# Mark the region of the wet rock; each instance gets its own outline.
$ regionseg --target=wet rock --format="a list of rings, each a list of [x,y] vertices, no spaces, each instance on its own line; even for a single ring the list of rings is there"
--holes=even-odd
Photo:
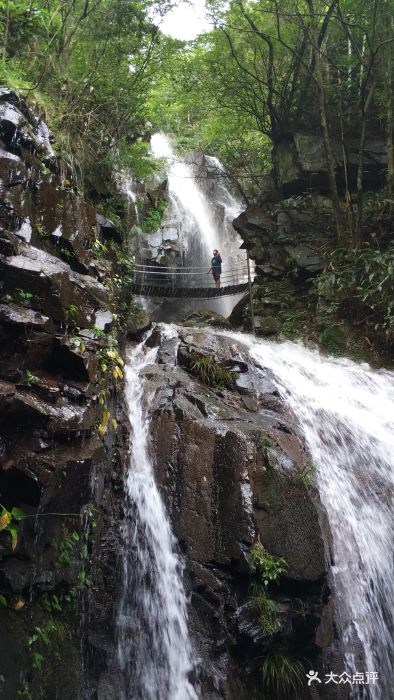
[[[95,311],[100,308],[107,308],[109,301],[108,291],[100,282],[86,275],[82,275],[71,270],[70,266],[51,255],[35,247],[21,244],[20,255],[10,257],[0,256],[0,272],[4,276],[4,291],[11,292],[20,289],[33,295],[31,303],[33,308],[50,317],[64,323],[73,323],[82,327],[93,325]]]
[[[150,318],[144,315],[142,318],[135,317],[128,320],[127,325],[127,337],[131,340],[137,341],[141,339],[144,335],[152,326],[152,322]]]
[[[249,313],[248,309],[249,301],[249,295],[247,294],[242,297],[237,303],[234,307],[230,315],[227,320],[231,326],[236,328],[241,327],[245,316]]]
[[[254,319],[254,322],[257,335],[266,336],[271,336],[276,334],[280,329],[281,324],[278,318],[273,316],[266,316],[262,317],[257,315]]]
[[[210,310],[198,310],[186,317],[186,319],[181,323],[185,327],[203,327],[208,326],[222,328],[231,328],[231,325],[227,319],[226,319],[220,314]]]
[[[83,600],[86,638],[98,637],[97,628],[101,629],[109,657],[117,642],[111,635],[115,601],[112,592],[118,588],[116,573],[121,567],[116,558],[124,460],[119,455],[126,452],[127,429],[111,372],[107,377],[98,372],[98,353],[107,342],[91,330],[94,324],[105,331],[111,329],[113,296],[103,284],[115,274],[110,257],[95,259],[91,251],[96,232],[96,211],[77,196],[72,172],[66,162],[52,154],[51,137],[45,125],[32,114],[26,102],[9,91],[0,89],[0,368],[0,503],[10,510],[18,506],[29,516],[19,523],[15,550],[8,532],[0,531],[0,593],[8,604],[0,606],[0,696],[6,700],[13,700],[21,693],[23,674],[28,674],[31,696],[66,700],[82,695],[81,650],[84,656],[84,687],[89,696],[96,695],[98,679],[103,673],[104,657],[89,656],[90,648],[81,631],[78,605],[69,607],[45,650],[45,661],[41,670],[33,669],[28,637],[36,627],[44,629],[58,612],[47,612],[50,602],[78,589],[78,600]],[[97,527],[91,530],[88,541],[88,563],[81,560],[88,506],[93,508]],[[80,539],[70,558],[70,565],[61,565],[58,558],[64,543],[76,531]],[[118,425],[111,423],[104,440],[98,436],[97,427],[103,419],[103,401]],[[95,596],[83,590],[79,576],[81,569],[94,578]],[[116,235],[104,223],[99,235]]]
[[[122,239],[122,235],[121,233],[111,220],[96,212],[96,220],[97,230],[98,234],[106,240],[108,239],[110,240],[112,239],[120,243]]]
[[[145,369],[149,392],[154,395],[152,407],[152,438],[155,445],[156,471],[185,561],[192,592],[192,608],[190,616],[195,643],[205,666],[200,680],[208,697],[219,698],[250,697],[245,674],[240,671],[236,659],[245,654],[252,658],[268,648],[272,640],[262,629],[251,609],[249,551],[258,536],[268,551],[287,560],[289,565],[287,581],[305,587],[301,596],[305,617],[302,624],[294,594],[277,588],[275,594],[278,612],[278,636],[284,644],[306,645],[316,656],[319,652],[314,637],[322,609],[321,594],[325,573],[325,561],[317,508],[299,475],[306,460],[305,452],[293,426],[263,369],[248,363],[243,350],[234,340],[216,336],[206,330],[182,329],[176,367],[164,350],[159,364]],[[241,392],[209,388],[186,372],[191,353],[213,353],[218,361],[241,365],[240,378],[246,378]],[[211,685],[213,677],[222,679],[214,693]],[[312,597],[307,586],[317,586]],[[237,687],[236,691],[225,691],[225,687]],[[303,623],[302,636],[296,636]]]
[[[54,332],[54,327],[52,321],[47,317],[31,309],[23,307],[13,303],[8,304],[0,304],[0,322],[10,324],[17,327],[30,329],[41,330],[49,332]]]
[[[41,120],[36,119],[31,112],[24,98],[19,96],[14,92],[6,88],[0,88],[0,136],[7,149],[12,153],[21,153],[21,149],[24,148],[48,155],[52,155],[52,150],[49,144],[49,134],[43,126]]]

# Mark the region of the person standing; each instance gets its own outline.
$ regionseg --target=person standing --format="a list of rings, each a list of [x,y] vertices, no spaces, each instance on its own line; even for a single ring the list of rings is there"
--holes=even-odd
[[[211,266],[207,273],[212,272],[212,273],[216,288],[219,289],[221,285],[220,278],[222,271],[221,265],[222,263],[222,259],[217,249],[213,249],[213,256],[211,260]]]

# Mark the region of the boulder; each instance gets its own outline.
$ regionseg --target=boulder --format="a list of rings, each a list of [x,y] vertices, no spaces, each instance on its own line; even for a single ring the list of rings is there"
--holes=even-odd
[[[189,615],[192,636],[203,665],[199,676],[203,697],[218,698],[252,697],[248,683],[249,672],[237,665],[240,657],[252,659],[268,649],[273,639],[264,632],[251,608],[250,597],[251,574],[248,553],[258,537],[269,553],[286,558],[289,566],[286,580],[271,591],[278,608],[278,637],[284,645],[295,645],[299,654],[305,644],[309,653],[319,654],[314,634],[322,612],[321,592],[325,576],[325,560],[319,521],[319,508],[312,490],[305,489],[299,474],[308,458],[292,421],[287,414],[266,371],[249,360],[243,346],[223,335],[217,336],[206,329],[185,329],[172,342],[179,342],[177,366],[166,346],[158,350],[157,365],[146,367],[144,372],[147,390],[151,396],[151,419],[152,441],[155,446],[156,476],[161,487],[177,538],[185,558],[187,576],[191,589],[191,608]],[[190,357],[196,354],[209,354],[224,366],[238,367],[239,373],[233,390],[209,387],[188,373]],[[165,341],[156,333],[155,344]],[[296,636],[302,627],[302,637]]]
[[[95,312],[100,308],[108,309],[109,298],[107,289],[97,280],[89,276],[74,272],[68,264],[42,250],[26,244],[21,244],[19,254],[11,256],[0,256],[0,272],[4,280],[4,291],[12,294],[19,289],[33,295],[31,306],[51,318],[66,324],[72,324],[84,327],[93,325],[95,321]]]
[[[219,313],[209,310],[197,310],[190,314],[181,322],[184,327],[204,327],[206,326],[222,328],[231,328],[231,323]]]

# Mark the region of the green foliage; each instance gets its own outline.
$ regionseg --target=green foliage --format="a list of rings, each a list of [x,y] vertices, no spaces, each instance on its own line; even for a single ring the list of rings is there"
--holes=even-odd
[[[260,576],[265,586],[267,586],[271,583],[279,580],[280,576],[286,574],[288,567],[286,561],[282,558],[276,557],[270,554],[263,546],[259,540],[252,547],[249,553],[250,564],[252,572]]]
[[[254,592],[251,599],[251,603],[260,625],[267,635],[272,635],[279,630],[278,611],[277,604],[267,596],[265,589],[260,586],[254,586]]]
[[[160,224],[167,206],[166,200],[159,200],[156,204],[154,208],[150,209],[144,218],[142,226],[143,230],[148,233],[156,231],[160,226]]]
[[[319,313],[322,320],[329,319],[341,312],[352,316],[357,315],[357,324],[364,326],[366,332],[378,335],[388,343],[393,341],[394,337],[394,248],[390,247],[386,250],[381,250],[377,244],[364,243],[361,250],[350,249],[346,247],[337,248],[331,256],[330,262],[325,272],[318,277],[316,283],[319,296]]]
[[[33,105],[41,113],[57,136],[56,152],[71,157],[86,181],[99,191],[108,181],[110,174],[131,167],[137,175],[145,176],[150,170],[146,144],[139,143],[146,133],[146,104],[150,83],[165,50],[159,40],[159,33],[150,18],[151,13],[164,14],[169,4],[166,0],[99,0],[85,3],[66,0],[60,4],[54,0],[40,1],[33,4],[24,0],[10,0],[0,8],[0,31],[3,41],[3,58],[0,62],[0,79],[2,83],[18,91],[26,90]]]
[[[59,547],[59,553],[56,562],[56,567],[58,568],[62,566],[71,566],[73,562],[73,556],[78,545],[80,541],[80,534],[74,530],[68,534],[61,543]]]
[[[108,247],[100,241],[97,239],[95,239],[92,245],[92,247],[95,253],[101,256],[106,255],[108,252]]]
[[[217,388],[232,388],[234,384],[234,373],[221,367],[214,357],[205,355],[198,355],[193,360],[190,367],[192,373],[196,375],[201,381],[209,386]]]
[[[278,700],[296,700],[301,697],[305,680],[305,671],[302,661],[294,657],[278,651],[272,651],[267,654],[263,660],[261,668],[261,672],[264,690],[269,696]]]
[[[309,463],[306,463],[302,468],[299,474],[299,477],[301,482],[305,488],[308,488],[310,484],[312,479],[316,473],[316,468],[313,464]]]
[[[47,233],[41,224],[37,223],[34,227],[34,230],[41,239],[45,239],[47,237]],[[42,168],[41,171],[43,174],[48,174],[50,171],[46,168]],[[46,169],[47,173],[44,172]]]
[[[33,700],[33,698],[30,684],[28,681],[24,681],[22,687],[18,690],[17,695],[18,698],[24,698],[27,700]]]
[[[16,300],[23,302],[27,302],[31,300],[33,298],[33,294],[25,290],[18,288],[16,288],[15,292],[15,296]]]
[[[303,309],[298,309],[295,308],[291,309],[284,309],[279,312],[279,317],[281,324],[280,332],[284,334],[287,338],[294,339],[301,337],[306,327],[306,311]]]
[[[19,508],[15,507],[10,511],[0,504],[0,532],[2,531],[6,532],[10,535],[11,539],[11,545],[13,550],[15,549],[18,541],[18,530],[19,522],[26,517],[25,513]]]
[[[24,383],[28,385],[33,385],[39,382],[40,381],[38,376],[33,373],[29,370],[25,370],[23,378]]]

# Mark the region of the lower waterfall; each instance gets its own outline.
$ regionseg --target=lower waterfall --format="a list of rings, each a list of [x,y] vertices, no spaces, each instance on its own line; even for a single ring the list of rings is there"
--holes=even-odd
[[[347,668],[341,669],[350,673],[378,674],[377,678],[365,675],[364,685],[353,686],[353,697],[367,697],[373,700],[387,700],[393,697],[392,682],[394,671],[394,588],[393,583],[394,499],[394,373],[386,370],[372,370],[367,364],[357,364],[347,359],[336,359],[291,342],[276,343],[249,338],[237,333],[236,338],[247,346],[250,354],[257,364],[270,370],[281,394],[293,412],[306,440],[312,459],[321,500],[327,515],[331,539],[329,554],[337,615]]]
[[[392,547],[394,531],[394,372],[372,369],[367,365],[330,357],[292,342],[271,342],[228,331],[215,331],[220,335],[235,340],[245,348],[245,360],[270,371],[277,388],[297,420],[311,456],[310,470],[314,475],[328,523],[327,554],[331,568],[331,581],[336,609],[336,620],[344,652],[344,671],[351,677],[363,674],[363,685],[352,684],[351,697],[373,700],[388,700],[391,696],[391,681],[394,670],[394,600]],[[126,369],[127,397],[132,433],[132,443],[127,483],[122,595],[118,618],[118,656],[124,679],[121,700],[196,700],[198,695],[189,678],[193,670],[192,651],[187,628],[187,603],[182,581],[182,564],[176,552],[176,544],[154,477],[153,466],[149,454],[149,399],[143,395],[143,369],[156,361],[157,348],[149,349],[142,343],[130,352]],[[167,337],[177,337],[177,327],[161,324],[161,333]]]
[[[149,452],[149,424],[144,407],[144,394],[141,373],[145,366],[154,363],[157,349],[149,349],[141,343],[129,353],[126,369],[126,394],[131,430],[131,447],[126,489],[126,510],[123,528],[124,557],[123,561],[122,594],[117,618],[118,638],[118,658],[122,673],[122,693],[118,700],[197,700],[197,695],[187,676],[192,669],[191,648],[188,637],[186,614],[186,598],[182,583],[182,564],[176,553],[176,544],[154,476],[153,467]]]

